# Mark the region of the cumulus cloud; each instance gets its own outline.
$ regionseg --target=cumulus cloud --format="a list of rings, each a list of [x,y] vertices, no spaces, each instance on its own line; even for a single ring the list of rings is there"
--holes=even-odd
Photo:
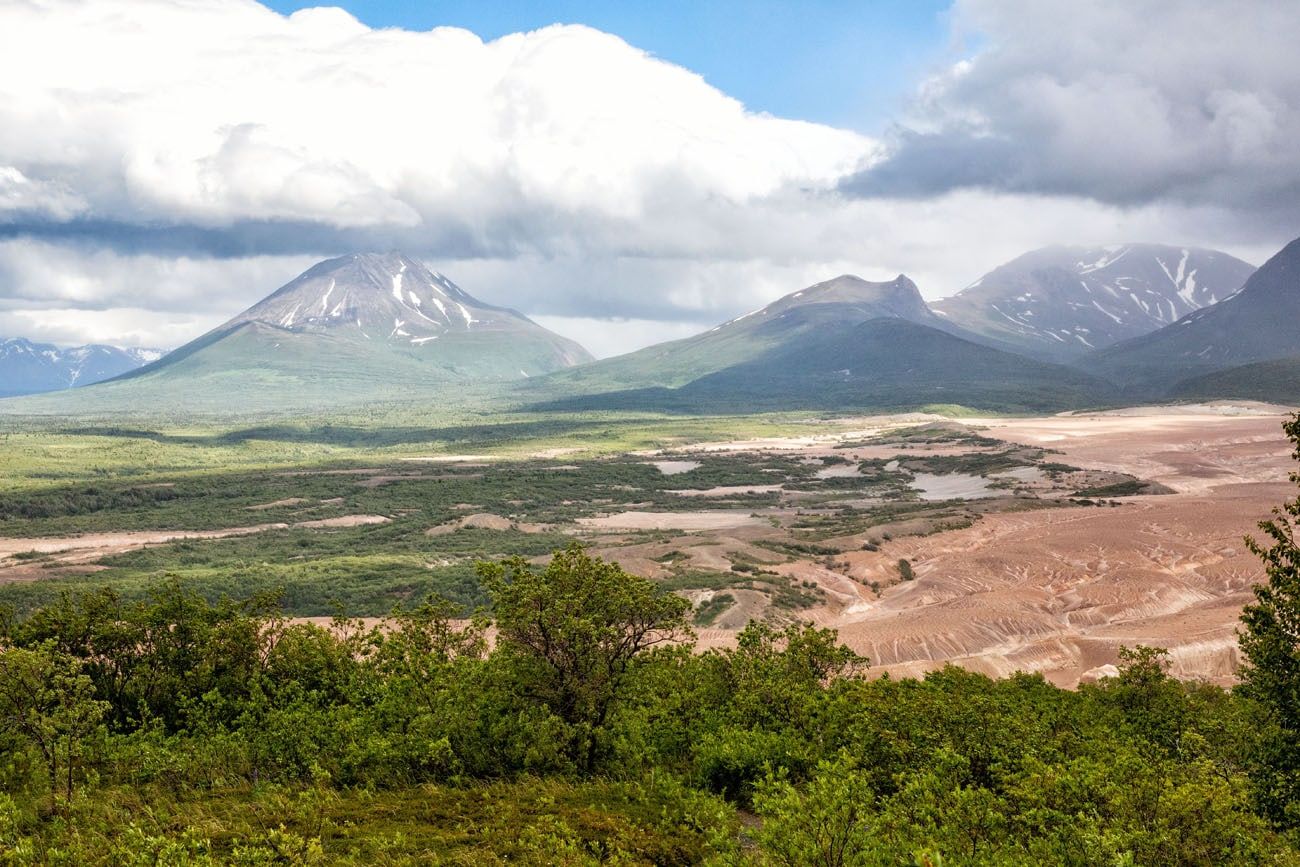
[[[0,285],[6,287],[0,305],[39,307],[77,306],[92,309],[136,306],[163,311],[213,313],[229,311],[232,304],[251,304],[288,279],[316,261],[311,256],[259,257],[215,259],[152,255],[124,255],[108,248],[75,248],[24,239],[0,240]]]
[[[218,259],[149,254],[124,254],[107,247],[69,246],[28,239],[0,240],[0,335],[18,335],[60,344],[100,342],[131,346],[174,348],[229,318],[232,313],[250,305],[315,261],[311,256],[262,256]]]
[[[369,29],[338,8],[307,9],[285,17],[249,0],[33,0],[0,5],[0,286],[9,309],[36,310],[73,302],[94,309],[141,307],[178,314],[223,307],[232,314],[279,282],[248,290],[223,260],[250,260],[241,273],[290,278],[265,262],[303,262],[352,250],[400,248],[429,259],[463,280],[446,262],[550,261],[548,287],[567,282],[569,291],[553,295],[523,286],[522,274],[487,287],[485,298],[545,314],[680,319],[685,313],[730,306],[728,297],[683,306],[674,298],[683,288],[595,280],[625,260],[668,261],[658,272],[665,279],[682,262],[791,257],[808,260],[807,238],[822,233],[822,219],[797,227],[794,220],[875,148],[871,140],[852,132],[750,112],[690,71],[657,59],[613,36],[580,26],[556,26],[486,42],[456,27],[420,32]],[[44,274],[37,254],[56,261]]]
[[[176,314],[141,308],[117,308],[101,310],[90,310],[78,308],[44,308],[37,310],[0,310],[0,333],[21,335],[34,342],[68,346],[88,344],[104,344],[122,347],[139,347],[155,349],[170,349],[180,345],[220,323],[225,317]]]
[[[957,36],[979,45],[974,53],[924,83],[910,117],[900,124],[888,141],[886,156],[847,181],[844,188],[861,195],[922,196],[962,188],[1087,197],[1120,205],[1160,202],[1227,205],[1263,222],[1300,219],[1300,69],[1295,53],[1300,41],[1300,16],[1293,0],[1203,0],[1193,3],[1144,0],[1017,2],[1010,0],[958,0],[952,15]]]
[[[859,133],[755,113],[695,75],[590,27],[556,26],[486,42],[464,29],[372,30],[339,9],[308,9],[285,17],[249,0],[19,0],[0,4],[0,331],[71,343],[95,339],[172,347],[239,312],[323,256],[395,247],[422,258],[486,301],[515,307],[606,353],[709,327],[806,285],[846,272],[877,280],[908,272],[928,297],[946,296],[1003,261],[1041,244],[1156,240],[1215,246],[1259,262],[1285,236],[1242,217],[1248,194],[1211,195],[1239,179],[1263,197],[1263,165],[1277,169],[1279,199],[1295,186],[1295,121],[1296,70],[1277,62],[1291,24],[1266,0],[1258,8],[1277,20],[1261,40],[1245,14],[1220,26],[1221,4],[1110,3],[1041,6],[970,0],[954,12],[959,30],[987,40],[973,56],[926,82],[912,119],[887,145]],[[1225,42],[1250,45],[1253,56],[1234,60]]]
[[[318,225],[351,230],[432,228],[432,235],[492,249],[584,243],[591,223],[633,230],[651,215],[679,212],[712,201],[743,203],[788,185],[825,184],[852,167],[871,144],[855,133],[752,113],[687,70],[662,62],[608,34],[579,26],[556,26],[485,43],[469,31],[445,27],[422,33],[369,29],[338,8],[307,9],[285,17],[249,0],[43,0],[0,7],[0,164],[35,183],[69,185],[84,198],[84,217],[137,224],[168,223],[216,227],[251,221]]]

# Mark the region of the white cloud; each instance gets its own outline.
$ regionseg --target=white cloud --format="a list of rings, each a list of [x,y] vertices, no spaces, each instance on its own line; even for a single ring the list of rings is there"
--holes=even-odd
[[[1014,0],[957,0],[953,15],[957,36],[976,39],[979,50],[924,84],[912,113],[899,130],[887,158],[872,167],[848,187],[869,194],[929,195],[950,189],[974,187],[1018,192],[1081,196],[1121,204],[1160,202],[1232,206],[1259,223],[1285,221],[1294,233],[1300,218],[1300,65],[1296,61],[1300,19],[1295,0],[1204,0],[1182,3],[1165,0],[1045,0],[1028,4]]]
[[[7,215],[23,215],[56,219],[66,219],[74,216],[85,210],[85,202],[77,195],[56,181],[34,181],[17,168],[10,166],[0,166],[0,217]]]
[[[930,298],[947,295],[996,265],[1040,244],[1151,240],[1214,246],[1259,262],[1296,228],[1251,216],[1241,198],[1192,197],[1160,158],[1166,152],[1185,156],[1215,184],[1274,164],[1285,187],[1295,162],[1296,78],[1286,20],[1256,40],[1250,14],[1226,15],[1224,3],[1147,5],[1148,1],[1029,5],[967,0],[957,10],[958,26],[988,39],[982,51],[924,85],[914,125],[935,151],[898,150],[880,171],[893,173],[894,189],[858,199],[841,193],[840,179],[876,165],[881,145],[860,134],[751,112],[695,75],[588,27],[553,27],[485,42],[463,29],[371,30],[338,9],[311,9],[284,17],[250,0],[22,0],[0,4],[0,332],[173,346],[238,312],[325,255],[397,247],[425,259],[484,301],[512,306],[590,345],[599,354],[708,327],[806,285],[846,272],[878,280],[907,272]],[[996,183],[988,179],[1012,146],[1034,182]],[[1135,178],[1158,192],[1135,197],[1103,195],[1106,184],[1136,190]],[[985,130],[998,147],[982,152],[958,134]],[[1257,0],[1260,9],[1275,16],[1280,4]]]
[[[35,342],[68,346],[96,343],[127,347],[172,349],[221,323],[226,318],[207,315],[188,315],[137,308],[111,308],[100,310],[90,310],[75,308],[45,308],[37,310],[0,310],[0,333],[21,335]]]
[[[1135,207],[1105,205],[1074,197],[1021,195],[979,191],[959,191],[926,198],[853,200],[834,197],[772,203],[717,216],[710,226],[721,236],[734,238],[733,246],[686,256],[538,256],[461,260],[430,258],[430,262],[476,296],[518,308],[537,318],[539,313],[580,319],[598,317],[693,323],[701,331],[788,293],[847,272],[878,281],[907,273],[928,300],[948,296],[987,272],[1032,248],[1061,243],[1096,245],[1137,241],[1166,241],[1220,249],[1259,264],[1281,246],[1240,225],[1231,211],[1212,208],[1178,208],[1157,204]]]
[[[201,257],[119,253],[107,247],[86,248],[20,238],[0,241],[0,307],[104,309],[114,307],[136,307],[166,312],[229,316],[254,302],[314,263],[313,256],[259,256],[224,259]]]
[[[579,317],[533,316],[534,321],[546,328],[579,342],[598,358],[616,356],[658,343],[686,338],[706,330],[698,324],[691,322],[665,322],[656,320],[615,318],[609,319]]]
[[[139,222],[154,219],[213,225],[248,219],[304,220],[345,227],[453,223],[471,235],[520,220],[554,231],[556,217],[633,221],[717,199],[741,204],[790,184],[828,183],[854,166],[871,143],[854,133],[752,113],[687,70],[657,60],[613,36],[580,26],[554,26],[485,43],[465,29],[439,28],[425,33],[369,29],[339,9],[309,9],[284,17],[248,0],[46,0],[0,7],[0,157],[31,178],[72,184],[95,216]]]

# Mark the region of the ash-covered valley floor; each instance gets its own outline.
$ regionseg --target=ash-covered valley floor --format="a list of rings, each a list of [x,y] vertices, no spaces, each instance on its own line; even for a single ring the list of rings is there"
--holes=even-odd
[[[727,644],[749,620],[810,621],[837,628],[843,641],[869,658],[874,673],[916,674],[952,662],[993,675],[1034,670],[1067,687],[1112,672],[1121,645],[1166,646],[1176,676],[1230,682],[1237,665],[1236,620],[1262,570],[1242,538],[1294,491],[1282,407],[1238,403],[1138,409],[1038,418],[950,418],[922,415],[796,421],[770,436],[665,434],[656,448],[592,448],[590,431],[543,441],[407,443],[396,451],[363,448],[242,471],[202,439],[115,432],[135,463],[124,470],[69,469],[70,480],[28,479],[27,486],[0,494],[0,601],[23,611],[58,596],[108,586],[128,596],[145,594],[160,581],[177,581],[211,598],[278,590],[290,615],[315,618],[336,611],[372,617],[438,592],[470,611],[484,600],[473,573],[475,561],[519,554],[539,562],[571,539],[691,600],[703,646]],[[39,450],[101,449],[103,435],[80,434],[29,446]],[[140,473],[154,455],[170,455],[176,466]],[[197,453],[216,465],[186,470]],[[241,441],[238,455],[267,446]]]
[[[964,477],[1012,487],[953,486],[954,496],[981,496],[960,502],[973,523],[945,530],[954,519],[925,513],[816,542],[827,553],[776,562],[760,546],[800,525],[798,502],[773,511],[782,525],[745,524],[631,549],[607,546],[602,553],[649,573],[665,550],[677,550],[704,569],[751,557],[778,574],[816,584],[824,601],[802,613],[839,631],[843,641],[872,660],[873,671],[912,675],[952,662],[993,675],[1034,670],[1067,687],[1114,671],[1119,646],[1154,645],[1170,649],[1171,670],[1179,677],[1229,683],[1240,660],[1236,644],[1237,617],[1263,571],[1242,540],[1273,507],[1293,494],[1291,453],[1280,427],[1284,414],[1259,406],[1197,406],[1006,421],[968,420],[947,429],[1052,452],[1035,462],[1077,466],[1083,473],[1059,473],[1054,480],[1035,466]],[[928,458],[1006,454],[1005,445],[954,445],[941,439],[933,443],[868,444],[861,448],[803,440],[750,444],[758,455],[771,448],[815,460],[848,454],[852,459],[893,457],[905,466]],[[719,616],[718,624],[735,628],[769,601],[753,590],[724,590],[738,601]],[[1123,483],[1085,477],[1087,472],[1125,476],[1151,483],[1152,493],[1128,493]],[[726,643],[731,629],[710,629],[705,640]],[[899,561],[907,561],[911,581],[900,575]]]

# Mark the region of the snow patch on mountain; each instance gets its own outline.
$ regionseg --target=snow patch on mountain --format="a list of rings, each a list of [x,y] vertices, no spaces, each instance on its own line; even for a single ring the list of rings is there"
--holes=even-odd
[[[97,344],[63,349],[50,344],[37,344],[23,338],[11,338],[0,341],[0,397],[4,397],[60,390],[93,383],[124,374],[161,358],[165,353],[158,349],[124,348]]]
[[[1028,253],[980,278],[956,295],[933,304],[935,311],[973,332],[1030,349],[1036,346],[1050,355],[1078,353],[1149,333],[1229,296],[1241,286],[1254,270],[1247,263],[1214,251],[1146,244],[1125,244],[1094,248],[1050,247]]]

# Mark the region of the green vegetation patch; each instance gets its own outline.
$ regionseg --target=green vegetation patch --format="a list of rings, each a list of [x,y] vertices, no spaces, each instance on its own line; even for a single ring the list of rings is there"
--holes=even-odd
[[[1129,478],[1109,484],[1085,488],[1075,491],[1071,496],[1077,497],[1096,498],[1133,496],[1142,494],[1163,493],[1169,493],[1169,489],[1163,486],[1135,478]]]
[[[696,626],[708,626],[712,624],[735,603],[735,597],[728,593],[717,593],[697,607],[693,616],[693,621]]]

